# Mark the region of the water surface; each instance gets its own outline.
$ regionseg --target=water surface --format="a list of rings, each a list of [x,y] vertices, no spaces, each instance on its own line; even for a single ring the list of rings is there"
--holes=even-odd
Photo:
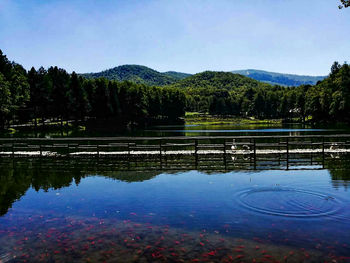
[[[142,136],[149,137],[172,136],[220,136],[261,135],[303,135],[318,134],[322,135],[333,134],[349,133],[350,127],[348,126],[332,126],[332,127],[321,125],[313,126],[309,125],[281,123],[263,124],[255,124],[233,123],[219,124],[193,124],[173,125],[167,125],[151,126],[146,128],[136,129],[131,129],[117,132],[111,130],[105,131],[81,130],[77,129],[71,130],[61,129],[55,129],[43,131],[33,131],[30,129],[24,130],[20,130],[12,134],[6,133],[0,133],[1,137],[102,137],[125,136]]]
[[[34,162],[24,161],[18,163],[1,164],[0,187],[0,248],[3,261],[24,262],[169,262],[267,262],[316,262],[325,261],[348,262],[350,255],[350,202],[348,170],[337,172],[330,170],[268,171],[208,173],[198,171],[168,172],[164,171],[136,172],[101,171],[97,168],[86,171],[70,166],[59,169],[52,165],[50,171]]]

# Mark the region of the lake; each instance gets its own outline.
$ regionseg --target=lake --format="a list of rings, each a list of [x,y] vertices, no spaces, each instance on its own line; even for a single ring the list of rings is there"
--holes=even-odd
[[[21,129],[14,133],[0,133],[1,137],[78,137],[93,137],[128,136],[142,136],[146,137],[169,136],[239,136],[244,135],[249,136],[266,134],[267,135],[292,135],[329,134],[334,134],[349,133],[350,127],[343,125],[327,126],[329,125],[316,125],[316,126],[297,124],[280,123],[262,124],[248,124],[231,122],[233,123],[215,124],[196,124],[186,123],[183,125],[168,125],[152,126],[142,129],[133,129],[125,130],[122,132],[113,131],[108,129],[100,130],[93,130],[65,129],[61,130],[57,128],[48,128],[45,130],[35,132],[31,129]]]
[[[128,169],[120,169],[123,164],[115,160],[18,158],[14,160],[4,158],[0,160],[0,262],[350,262],[350,156],[345,154],[329,160],[325,170],[321,166],[309,164],[289,170],[277,169],[245,170],[232,168],[222,171],[204,168],[175,170],[161,169],[157,166],[149,167],[141,165],[144,160],[138,160],[136,166]],[[245,127],[240,129],[225,125],[212,127],[190,126],[154,127],[143,134],[215,135],[280,134],[286,135],[347,133],[340,129],[273,127]]]

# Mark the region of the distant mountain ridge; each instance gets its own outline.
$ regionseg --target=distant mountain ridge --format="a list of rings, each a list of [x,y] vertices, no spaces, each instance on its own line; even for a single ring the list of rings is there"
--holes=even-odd
[[[110,69],[95,73],[85,73],[80,75],[90,79],[103,77],[110,80],[125,81],[129,81],[141,84],[156,86],[172,85],[195,75],[186,73],[173,71],[160,72],[142,65],[122,65]],[[245,70],[237,70],[226,73],[238,74],[255,80],[273,85],[290,86],[310,85],[314,85],[319,81],[323,80],[327,76],[308,76],[271,72],[260,70],[249,69]],[[180,86],[185,83],[183,83],[178,85]]]
[[[328,76],[311,76],[303,75],[287,74],[281,73],[271,72],[260,70],[250,69],[246,69],[248,70],[240,70],[230,71],[233,73],[240,74],[254,79],[260,81],[268,83],[274,85],[293,86],[308,85],[315,85],[317,82],[322,80]]]
[[[124,65],[116,67],[101,72],[95,73],[85,73],[80,75],[85,77],[89,79],[103,77],[110,80],[125,81],[131,81],[136,83],[149,85],[154,86],[162,86],[172,84],[186,77],[190,76],[190,74],[172,71],[162,73],[152,69],[145,66],[137,65]]]

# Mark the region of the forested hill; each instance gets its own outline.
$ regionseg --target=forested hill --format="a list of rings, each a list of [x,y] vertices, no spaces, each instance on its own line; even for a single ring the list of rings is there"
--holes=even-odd
[[[154,86],[162,86],[171,84],[190,75],[190,74],[183,73],[171,71],[163,73],[157,71],[152,69],[145,66],[137,65],[124,65],[116,67],[101,72],[95,73],[91,73],[79,74],[89,79],[93,79],[103,77],[109,80],[126,81],[130,81],[136,83],[149,85]]]
[[[240,70],[232,71],[232,73],[235,73],[250,77],[256,80],[268,83],[274,85],[291,86],[310,85],[314,85],[319,81],[323,80],[327,76],[307,76],[301,75],[287,74],[272,72],[265,71],[261,70],[248,69],[246,70]]]
[[[307,120],[314,123],[327,122],[343,122],[350,123],[350,66],[345,62],[342,66],[336,61],[332,66],[329,76],[315,85],[303,85],[296,87],[273,86],[241,75],[227,72],[216,72],[208,71],[196,74],[163,87],[152,87],[127,81],[122,82],[110,80],[105,78],[89,79],[78,76],[74,71],[70,74],[63,69],[54,67],[25,70],[22,66],[9,60],[0,49],[0,130],[13,124],[32,123],[36,126],[39,118],[44,126],[46,120],[61,120],[61,125],[66,120],[75,120],[75,124],[93,121],[99,125],[114,124],[120,127],[129,127],[162,121],[171,122],[176,121],[185,116],[185,111],[206,112],[216,115],[226,115],[244,117],[254,117],[262,119],[292,119],[298,118],[302,121]],[[158,72],[166,79],[174,79],[175,77],[165,76]]]
[[[201,89],[205,88],[210,89],[216,89],[233,90],[239,88],[254,88],[256,87],[271,86],[268,84],[260,82],[248,77],[238,74],[234,74],[229,72],[225,72],[205,71],[206,72],[199,73],[186,78],[175,83],[171,86],[178,88],[182,88]]]
[[[184,85],[195,86],[205,84],[202,87],[208,86],[208,82],[213,81],[216,87],[224,85],[227,89],[231,89],[233,84],[234,87],[240,86],[243,81],[246,85],[246,78],[235,77],[231,74],[238,74],[259,81],[273,85],[288,86],[315,85],[318,81],[323,80],[326,76],[306,76],[271,72],[251,69],[228,72],[213,72],[207,71],[193,75],[186,73],[172,71],[164,72],[159,72],[145,66],[139,65],[123,65],[100,72],[94,73],[85,73],[80,75],[89,79],[94,79],[103,77],[109,80],[125,81],[125,80],[140,84],[144,84],[154,86],[162,86],[176,84],[175,86],[184,87]],[[249,84],[257,85],[256,81]],[[198,83],[199,78],[201,84]],[[232,81],[234,83],[226,83]],[[194,76],[193,79],[189,77]]]
[[[173,77],[178,80],[180,80],[188,77],[192,75],[193,74],[184,73],[173,71],[166,71],[168,72],[164,72],[163,74]]]

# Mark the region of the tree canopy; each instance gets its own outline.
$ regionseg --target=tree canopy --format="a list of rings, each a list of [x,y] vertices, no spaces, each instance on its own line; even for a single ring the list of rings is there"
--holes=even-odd
[[[178,80],[186,77],[190,75],[190,74],[175,72],[168,72],[162,73],[147,67],[139,65],[124,65],[116,67],[101,72],[95,73],[86,73],[81,75],[89,79],[94,79],[103,77],[109,80],[126,81],[131,81],[139,84],[143,84],[155,86],[162,86],[174,83]]]
[[[350,0],[340,0],[341,4],[339,6],[340,9],[349,7],[350,5]]]
[[[329,76],[315,85],[303,85],[296,87],[286,87],[264,83],[238,74],[208,71],[190,76],[170,85],[159,87],[136,83],[129,81],[117,81],[104,78],[88,79],[73,72],[69,74],[63,69],[52,67],[46,69],[42,67],[38,69],[32,68],[27,72],[22,66],[14,62],[10,62],[0,49],[0,124],[1,128],[9,124],[35,122],[41,120],[43,124],[49,119],[58,121],[71,120],[76,122],[94,120],[100,123],[114,124],[120,127],[126,127],[132,125],[144,125],[153,121],[174,121],[184,116],[186,110],[221,115],[263,118],[267,119],[276,118],[288,119],[297,118],[304,120],[308,117],[314,122],[350,122],[350,67],[346,62],[342,65],[336,61],[331,67]]]
[[[74,73],[69,74],[63,69],[52,67],[46,70],[42,67],[37,70],[33,67],[27,72],[20,65],[9,61],[5,55],[0,51],[0,125],[17,122],[27,122],[33,120],[41,119],[43,123],[47,119],[74,120],[79,121],[88,119],[109,120],[108,123],[113,122],[121,127],[129,125],[142,125],[151,120],[160,119],[175,120],[184,116],[186,99],[184,92],[180,90],[160,87],[152,87],[127,81],[121,82],[108,80],[104,78],[92,79],[87,79]]]

